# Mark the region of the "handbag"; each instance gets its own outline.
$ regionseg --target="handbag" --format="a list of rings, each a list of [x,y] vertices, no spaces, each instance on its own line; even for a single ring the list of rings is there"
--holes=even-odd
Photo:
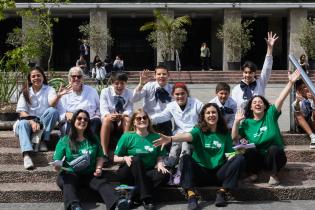
[[[87,154],[84,154],[75,159],[68,163],[74,171],[75,172],[80,172],[84,170],[90,166],[90,157],[89,153],[85,153]]]

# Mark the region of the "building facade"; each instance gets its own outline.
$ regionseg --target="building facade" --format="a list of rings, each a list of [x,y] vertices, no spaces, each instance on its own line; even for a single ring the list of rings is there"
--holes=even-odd
[[[211,65],[213,69],[227,70],[227,50],[223,42],[217,39],[216,35],[218,28],[227,18],[253,19],[253,41],[255,45],[246,55],[242,57],[242,61],[249,60],[255,62],[261,69],[266,51],[266,45],[264,39],[269,31],[273,31],[280,37],[274,51],[274,69],[285,69],[289,68],[288,54],[292,54],[297,57],[304,52],[298,43],[299,22],[301,18],[315,17],[315,1],[299,1],[288,0],[284,1],[226,0],[198,0],[163,0],[159,1],[141,0],[136,1],[102,0],[73,0],[69,4],[51,5],[54,16],[59,17],[59,21],[54,26],[54,43],[53,68],[57,70],[66,70],[75,63],[79,55],[79,39],[83,36],[79,33],[78,26],[84,23],[91,21],[109,29],[114,40],[114,45],[110,48],[105,46],[101,56],[110,55],[113,59],[117,54],[122,55],[127,70],[140,70],[144,68],[153,68],[159,60],[159,54],[153,50],[146,39],[148,33],[140,32],[139,28],[145,23],[153,20],[153,9],[159,9],[175,17],[189,15],[192,20],[192,25],[188,27],[188,40],[179,56],[183,70],[200,70],[200,45],[204,42],[208,43],[211,54]],[[16,16],[13,10],[6,12],[8,18],[0,23],[0,55],[10,48],[5,44],[6,34],[16,26],[22,26],[25,19]],[[16,10],[39,6],[31,1],[16,0]],[[95,54],[92,48],[89,59],[93,60]]]

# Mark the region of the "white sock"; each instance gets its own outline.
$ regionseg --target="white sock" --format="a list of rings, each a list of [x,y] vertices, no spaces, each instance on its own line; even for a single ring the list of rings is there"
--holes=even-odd
[[[315,138],[315,134],[313,133],[310,135],[308,136],[312,139],[313,138]]]

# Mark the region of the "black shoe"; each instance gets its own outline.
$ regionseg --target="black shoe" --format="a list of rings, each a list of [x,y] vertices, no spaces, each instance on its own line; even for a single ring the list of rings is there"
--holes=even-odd
[[[148,200],[143,201],[143,206],[145,210],[155,210],[156,208],[152,201],[150,199],[146,199]]]
[[[187,209],[190,210],[195,210],[199,209],[199,207],[197,199],[195,196],[192,196],[188,198],[188,205]]]
[[[227,206],[226,198],[225,197],[225,193],[223,192],[217,192],[215,203],[215,206],[218,207],[223,207]]]
[[[118,210],[129,210],[129,208],[130,210],[128,200],[126,198],[122,198],[118,200],[117,205],[118,206],[116,206]]]

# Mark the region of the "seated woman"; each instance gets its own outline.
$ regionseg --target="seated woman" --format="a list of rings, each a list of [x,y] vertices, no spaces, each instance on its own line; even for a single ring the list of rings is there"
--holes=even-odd
[[[69,71],[68,77],[70,86],[68,88],[73,90],[62,96],[58,105],[58,109],[60,113],[60,119],[66,121],[66,125],[62,129],[62,134],[68,134],[69,130],[69,125],[73,114],[76,110],[81,109],[86,110],[89,114],[91,121],[91,126],[92,132],[98,134],[101,126],[100,111],[100,107],[99,96],[96,90],[92,87],[83,83],[83,72],[81,68],[77,67],[72,67]]]
[[[181,159],[181,175],[180,184],[187,196],[188,200],[188,210],[195,210],[199,208],[194,188],[197,186],[204,186],[211,185],[220,186],[217,192],[215,203],[216,207],[227,206],[225,195],[228,190],[236,188],[240,174],[244,167],[244,157],[241,155],[237,155],[227,160],[225,154],[233,152],[232,144],[232,140],[225,121],[217,104],[213,103],[207,103],[201,110],[199,117],[198,125],[191,130],[191,132],[178,134],[172,137],[161,135],[160,139],[156,140],[154,143],[155,146],[165,145],[174,142],[190,142],[194,148],[192,155],[184,155]]]
[[[24,167],[27,169],[33,169],[34,165],[30,156],[29,155],[33,150],[31,139],[33,135],[39,135],[38,138],[42,140],[39,146],[39,151],[47,151],[46,142],[50,140],[50,133],[56,124],[59,119],[59,114],[54,107],[58,100],[55,90],[51,87],[47,85],[47,80],[45,75],[43,71],[40,67],[34,67],[29,73],[25,85],[23,86],[22,93],[19,98],[16,111],[20,114],[20,119],[15,123],[14,128],[15,133],[19,136],[20,145],[24,158]]]
[[[159,138],[161,136],[153,131],[149,117],[142,109],[137,109],[131,117],[129,128],[129,132],[123,134],[118,143],[115,151],[114,162],[123,163],[117,172],[119,181],[124,184],[135,185],[135,189],[132,194],[130,202],[130,207],[134,206],[134,202],[142,202],[145,209],[155,209],[153,202],[153,190],[157,188],[160,184],[166,183],[169,178],[169,172],[163,165],[162,157],[165,153],[165,151],[153,146],[153,141]]]
[[[178,82],[173,85],[172,94],[175,100],[167,104],[166,108],[162,112],[155,114],[151,117],[152,123],[155,124],[162,123],[173,119],[175,124],[173,132],[174,135],[180,133],[188,132],[192,130],[194,126],[198,123],[199,114],[202,108],[203,104],[197,99],[189,96],[189,91],[186,85],[182,82]],[[166,162],[168,166],[173,167],[178,161],[179,157],[185,154],[190,154],[191,150],[190,145],[186,142],[178,143],[180,142],[173,142],[169,155],[169,157]]]
[[[67,210],[69,209],[74,210],[81,210],[81,206],[78,194],[79,187],[86,186],[98,192],[106,205],[107,208],[112,210],[116,208],[121,209],[129,209],[128,206],[127,200],[118,200],[119,197],[115,194],[114,188],[107,181],[102,172],[102,166],[104,162],[104,155],[98,141],[97,137],[92,132],[90,128],[91,123],[89,113],[84,110],[80,109],[74,113],[71,119],[71,127],[69,135],[65,136],[59,140],[53,159],[55,161],[53,164],[56,171],[60,172],[57,178],[57,185],[63,190],[64,208]],[[76,158],[82,158],[83,161],[77,164],[72,164],[74,160],[79,160]],[[63,161],[62,164],[57,164],[58,161]]]
[[[239,110],[236,115],[232,130],[232,137],[234,141],[244,138],[250,143],[254,143],[256,147],[255,149],[247,149],[244,155],[246,160],[247,170],[251,176],[247,178],[250,181],[256,181],[258,177],[258,170],[265,169],[271,172],[269,183],[271,185],[279,185],[279,180],[277,175],[280,169],[285,166],[287,159],[284,151],[284,147],[278,123],[278,119],[281,113],[281,109],[285,99],[289,93],[292,87],[298,78],[300,74],[297,70],[291,76],[289,73],[289,81],[276,100],[274,105],[270,105],[268,101],[262,96],[255,96],[251,98],[245,108],[245,115]]]

